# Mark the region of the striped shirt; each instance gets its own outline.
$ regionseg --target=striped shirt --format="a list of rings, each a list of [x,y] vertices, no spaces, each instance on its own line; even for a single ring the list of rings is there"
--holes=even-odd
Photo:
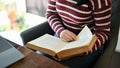
[[[79,5],[75,5],[78,3],[74,0],[48,0],[48,6],[46,14],[46,19],[47,17],[48,22],[51,27],[56,33],[59,37],[61,33],[61,32],[66,29],[67,29],[75,33],[76,34],[78,34],[85,25],[86,25],[90,28],[94,35],[95,33],[98,38],[94,46],[93,50],[98,50],[96,49],[102,46],[109,37],[110,35],[110,26],[111,10],[111,0],[89,0],[91,1],[85,4]]]

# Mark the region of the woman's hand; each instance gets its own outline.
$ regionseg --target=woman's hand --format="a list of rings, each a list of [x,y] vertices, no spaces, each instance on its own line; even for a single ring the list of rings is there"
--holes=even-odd
[[[63,30],[61,34],[60,33],[60,37],[63,41],[67,42],[74,41],[77,39],[77,36],[72,32],[68,30]]]

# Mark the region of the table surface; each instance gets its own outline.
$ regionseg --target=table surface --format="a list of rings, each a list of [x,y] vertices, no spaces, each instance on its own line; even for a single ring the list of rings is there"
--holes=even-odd
[[[59,63],[57,63],[57,62],[46,57],[41,55],[39,55],[31,50],[25,47],[19,45],[8,40],[12,45],[13,43],[13,46],[23,53],[25,56],[24,58],[9,66],[8,68],[69,68]]]

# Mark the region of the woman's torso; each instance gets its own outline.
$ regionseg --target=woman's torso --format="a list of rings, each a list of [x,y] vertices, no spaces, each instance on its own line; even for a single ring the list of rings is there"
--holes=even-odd
[[[63,23],[68,29],[73,30],[77,30],[78,32],[86,25],[87,25],[92,28],[92,26],[95,24],[93,23],[94,21],[92,13],[92,8],[89,1],[88,3],[81,5],[77,5],[77,2],[73,0],[56,0],[56,7],[55,5],[56,9],[56,10],[58,14],[61,18],[63,22]]]

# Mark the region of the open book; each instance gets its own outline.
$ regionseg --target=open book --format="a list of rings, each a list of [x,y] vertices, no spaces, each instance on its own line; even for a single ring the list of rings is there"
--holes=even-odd
[[[65,42],[61,40],[61,39],[51,35],[47,34],[44,35],[38,38],[27,43],[26,46],[31,49],[40,51],[47,54],[52,56],[58,59],[59,60],[61,60],[66,59],[71,57],[76,56],[84,52],[86,52],[90,51],[93,47],[97,38],[96,35],[92,35],[91,31],[90,30],[86,25],[78,35],[77,38],[79,38],[75,41],[71,42]]]

